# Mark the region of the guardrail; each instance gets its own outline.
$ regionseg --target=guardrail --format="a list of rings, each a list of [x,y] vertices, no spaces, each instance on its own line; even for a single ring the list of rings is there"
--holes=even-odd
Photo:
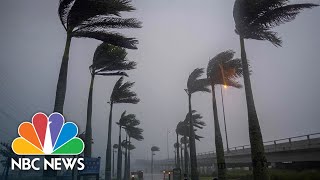
[[[275,144],[274,145],[280,144],[277,142],[286,143],[290,143],[290,146],[292,142],[296,142],[296,139],[299,139],[299,141],[304,140],[308,140],[310,145],[310,143],[311,139],[320,138],[320,133],[314,133],[310,134],[303,135],[297,136],[295,136],[287,138],[278,139],[270,141],[266,141],[262,143],[266,146],[267,145]],[[227,149],[225,149],[226,152],[235,150],[243,150],[252,146],[248,145],[241,145],[243,146],[238,146],[229,148],[229,150]],[[211,154],[216,153],[213,151],[208,151],[210,152],[197,153],[198,156]],[[318,137],[315,137],[316,136]]]

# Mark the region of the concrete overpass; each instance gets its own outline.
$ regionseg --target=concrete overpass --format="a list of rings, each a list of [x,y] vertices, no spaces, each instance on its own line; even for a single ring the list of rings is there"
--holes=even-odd
[[[320,133],[311,134],[280,139],[264,142],[264,145],[267,159],[270,166],[274,167],[285,164],[302,163],[311,163],[320,164]],[[225,149],[225,154],[226,164],[227,168],[244,167],[251,167],[251,152],[250,145],[239,146],[230,148],[229,151]],[[212,150],[211,152],[199,153],[197,157],[199,171],[202,173],[209,173],[214,171],[214,165],[216,162],[216,155]],[[154,161],[154,166],[155,172],[160,171],[164,169],[173,169],[175,166],[175,159],[170,159],[168,160],[158,160]],[[134,165],[139,168],[146,170],[150,169],[150,162],[141,160]]]

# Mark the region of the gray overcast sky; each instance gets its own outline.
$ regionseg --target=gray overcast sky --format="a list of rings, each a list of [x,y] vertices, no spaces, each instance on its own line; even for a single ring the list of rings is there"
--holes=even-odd
[[[234,32],[232,10],[234,1],[218,0],[163,0],[159,1],[141,0],[134,0],[133,3],[138,10],[125,15],[137,18],[143,22],[143,28],[123,31],[129,35],[139,39],[139,50],[129,52],[129,59],[138,62],[138,70],[130,71],[128,80],[136,82],[134,89],[142,100],[138,105],[115,105],[113,122],[118,121],[120,115],[125,109],[129,113],[136,113],[142,124],[145,140],[141,142],[134,142],[137,148],[132,155],[134,159],[150,158],[150,145],[158,145],[161,150],[155,158],[167,158],[166,143],[167,127],[169,130],[170,154],[173,158],[174,129],[178,121],[184,120],[187,110],[187,97],[184,90],[189,72],[198,67],[206,67],[209,58],[224,50],[232,49],[237,52],[236,56],[239,57],[239,38]],[[29,121],[35,112],[42,111],[48,114],[52,112],[59,69],[64,48],[66,34],[57,16],[58,1],[46,0],[2,0],[0,8],[0,35],[1,39],[0,46],[0,116],[1,122],[0,141],[11,140],[16,137],[18,124],[23,121]],[[311,133],[320,131],[319,109],[320,103],[319,88],[320,66],[319,53],[320,41],[319,31],[320,25],[320,7],[304,12],[294,21],[276,29],[284,40],[283,48],[277,48],[268,42],[246,41],[247,52],[253,69],[252,84],[255,100],[264,139],[267,140]],[[85,128],[87,99],[90,76],[88,68],[91,63],[94,51],[100,41],[74,38],[71,47],[67,94],[65,104],[65,116],[67,120],[76,122],[82,132]],[[109,112],[108,100],[113,86],[118,77],[98,77],[94,85],[93,112],[93,136],[95,143],[92,148],[94,156],[105,156],[107,133],[107,120]],[[230,147],[249,143],[244,89],[236,90],[229,87],[225,92],[226,116]],[[211,95],[198,93],[193,96],[193,108],[202,114],[207,125],[199,134],[206,137],[196,144],[198,152],[212,151],[214,147]],[[117,142],[118,127],[113,123],[113,143]],[[223,128],[220,105],[220,124]]]

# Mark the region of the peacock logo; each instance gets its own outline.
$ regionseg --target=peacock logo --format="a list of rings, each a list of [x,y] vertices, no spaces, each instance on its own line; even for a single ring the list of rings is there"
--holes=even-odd
[[[78,128],[76,124],[72,122],[65,122],[63,115],[59,113],[53,113],[48,117],[43,113],[40,112],[35,114],[32,118],[32,123],[28,122],[24,122],[20,124],[18,129],[18,133],[20,137],[16,138],[12,143],[12,150],[18,155],[78,155],[82,153],[84,149],[84,143],[80,138],[76,137],[78,134]]]

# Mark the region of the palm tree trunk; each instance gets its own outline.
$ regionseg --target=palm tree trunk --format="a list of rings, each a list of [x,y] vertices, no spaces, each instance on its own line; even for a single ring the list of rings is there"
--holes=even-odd
[[[125,149],[125,155],[124,153],[125,157],[124,172],[124,178],[122,179],[127,180],[128,180],[128,168],[127,170],[128,166],[127,168],[128,162],[128,158],[127,160],[128,156],[127,157],[128,149],[128,144],[126,144]],[[128,142],[127,139],[128,141],[128,137],[126,134],[126,143]]]
[[[181,155],[181,168],[185,167],[184,166],[183,155],[182,143],[181,145],[180,153]],[[183,171],[184,173],[184,170]]]
[[[112,124],[112,115],[113,103],[114,102],[110,101],[110,111],[109,116],[108,133],[107,149],[106,152],[106,158],[105,175],[105,180],[111,180],[111,136],[112,132],[111,134]],[[120,147],[120,144],[119,145]]]
[[[121,126],[118,127],[120,127],[119,130],[119,136],[118,145],[118,149],[117,164],[117,180],[121,180],[122,168],[122,157],[121,142]]]
[[[225,180],[226,178],[226,166],[225,161],[223,144],[222,139],[219,122],[218,117],[217,107],[215,93],[215,89],[214,84],[211,85],[212,89],[212,101],[214,120],[215,139],[216,153],[217,158],[218,174],[218,179],[221,180]]]
[[[95,75],[92,72],[91,77],[91,81],[90,85],[88,98],[87,111],[87,120],[86,124],[85,139],[85,147],[86,147],[84,151],[84,156],[87,157],[91,157],[92,147],[92,142],[91,144],[92,136],[92,124],[91,120],[92,116],[92,105],[93,87]]]
[[[67,37],[66,41],[65,48],[64,52],[60,69],[59,76],[56,89],[55,103],[54,108],[54,112],[58,112],[62,114],[63,114],[63,110],[66,92],[67,84],[68,63],[69,59],[69,54],[72,36],[70,31],[67,32]]]
[[[128,165],[127,164],[128,168],[127,171],[128,169],[128,179],[130,179],[131,171],[130,167],[131,168],[130,162],[131,164],[130,155],[130,149],[128,149],[128,163],[127,161]],[[131,139],[129,135],[129,146],[131,143]]]
[[[179,136],[177,132],[176,134],[176,139],[177,137],[176,141],[177,140],[176,144],[177,143],[176,157],[177,161],[176,159],[177,164],[176,162],[176,168],[180,168],[180,161],[179,152],[180,154],[179,147],[180,145],[179,140]]]
[[[195,136],[192,117],[191,98],[191,94],[188,94],[189,106],[189,121],[190,127],[189,125],[190,136],[189,140],[190,146],[190,153],[191,177],[192,180],[198,180],[199,178],[197,168],[197,160],[196,153]]]
[[[253,174],[254,180],[269,180],[269,176],[267,166],[267,160],[265,156],[263,141],[260,127],[258,118],[255,107],[252,89],[251,86],[250,76],[248,63],[245,48],[244,40],[242,36],[240,36],[241,55],[243,72],[244,81],[246,98],[247,103],[248,119],[249,129],[249,133],[251,148],[251,154],[253,170]]]
[[[114,155],[115,151],[113,147],[113,154],[112,167],[112,176],[113,178],[115,174],[114,173],[114,168],[115,170],[114,163]]]
[[[66,41],[65,48],[61,64],[60,69],[58,80],[56,88],[56,92],[54,108],[54,112],[58,112],[62,114],[63,114],[63,110],[66,92],[67,86],[68,63],[69,59],[69,54],[72,36],[70,31],[68,31]],[[47,170],[43,171],[43,176],[46,177],[55,177],[57,174],[57,172],[50,168]],[[46,159],[50,161],[52,157],[50,156],[45,156]]]
[[[153,180],[153,151],[151,151],[151,170],[152,180]]]
[[[189,158],[188,151],[187,142],[185,142],[184,145],[184,160],[185,158],[184,163],[185,167],[184,165],[185,169],[184,167],[185,174],[187,175],[188,178],[189,174],[188,176],[189,172],[189,163],[188,156]],[[186,136],[184,136],[185,140],[187,140]]]

